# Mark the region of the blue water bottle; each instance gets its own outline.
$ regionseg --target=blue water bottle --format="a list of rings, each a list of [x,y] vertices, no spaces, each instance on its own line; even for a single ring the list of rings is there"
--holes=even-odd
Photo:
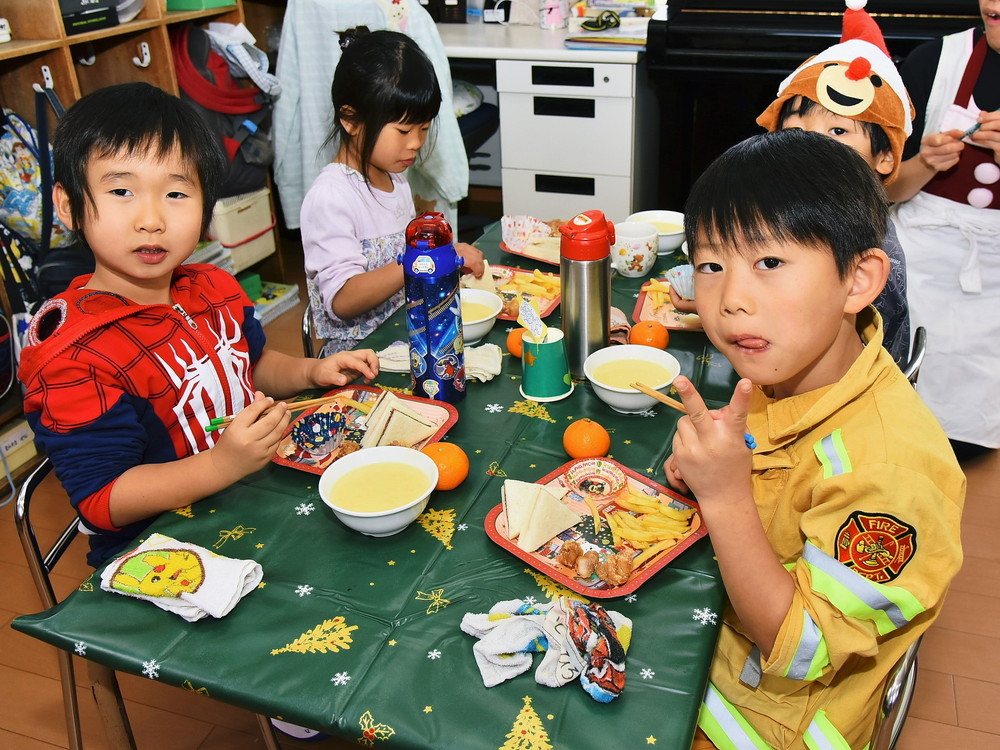
[[[464,347],[459,288],[460,270],[463,264],[452,243],[452,229],[440,212],[428,212],[412,220],[405,230],[406,250],[398,260],[403,266],[406,315],[410,350],[413,394],[451,403],[459,401],[465,394]]]

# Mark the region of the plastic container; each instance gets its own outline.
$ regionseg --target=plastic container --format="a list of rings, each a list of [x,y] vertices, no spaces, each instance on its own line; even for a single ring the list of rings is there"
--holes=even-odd
[[[460,270],[463,264],[452,243],[453,232],[441,212],[428,212],[412,220],[405,230],[407,250],[397,259],[403,266],[406,316],[410,350],[410,361],[414,395],[452,403],[461,400],[465,394],[464,346],[459,288]]]
[[[208,230],[209,236],[227,247],[233,247],[258,236],[265,230],[275,225],[271,210],[268,187],[245,194],[220,199],[216,202],[213,212],[213,217]]]
[[[561,314],[570,374],[574,380],[585,380],[584,364],[590,354],[609,345],[611,245],[615,241],[614,226],[600,210],[582,212],[560,227],[560,262],[562,291]]]

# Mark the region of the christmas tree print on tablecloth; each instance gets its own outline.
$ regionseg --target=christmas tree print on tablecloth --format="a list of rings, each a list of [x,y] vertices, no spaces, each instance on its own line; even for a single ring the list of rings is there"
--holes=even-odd
[[[556,601],[560,596],[587,604],[590,603],[588,599],[560,585],[544,574],[529,568],[523,571],[531,576],[549,599],[551,601]]]
[[[455,522],[456,514],[454,509],[428,509],[418,517],[417,521],[425,530],[441,542],[445,548],[449,550],[453,549],[451,542],[455,529]]]
[[[514,406],[509,409],[510,412],[516,413],[554,423],[557,421],[550,416],[545,406],[541,403],[530,401],[515,401]]]
[[[297,653],[336,652],[342,649],[348,650],[353,641],[351,634],[359,626],[347,626],[345,617],[340,616],[327,620],[299,636],[296,640],[282,648],[271,650],[270,655],[293,652]]]
[[[547,733],[541,720],[531,705],[532,699],[526,695],[523,699],[524,706],[515,719],[511,730],[506,736],[506,741],[499,750],[552,750]]]

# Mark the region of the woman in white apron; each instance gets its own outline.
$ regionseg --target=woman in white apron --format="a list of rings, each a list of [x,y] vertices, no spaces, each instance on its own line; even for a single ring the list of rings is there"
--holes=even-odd
[[[914,52],[900,71],[916,106],[918,124],[923,114],[923,131],[916,130],[904,153],[916,153],[902,164],[899,179],[889,187],[889,198],[897,202],[893,215],[907,259],[908,297],[912,326],[924,326],[928,332],[927,355],[920,373],[917,389],[943,425],[961,457],[1000,446],[1000,165],[1000,112],[993,111],[1000,107],[1000,0],[978,0],[986,30],[970,29],[928,44],[941,47],[935,71],[928,76],[928,50]],[[934,80],[921,108],[921,78]],[[966,132],[978,124],[975,134]]]

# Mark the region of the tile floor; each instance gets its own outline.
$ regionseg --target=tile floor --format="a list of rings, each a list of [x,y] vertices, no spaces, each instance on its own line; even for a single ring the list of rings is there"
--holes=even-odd
[[[968,493],[963,528],[966,561],[955,581],[940,618],[926,634],[920,652],[916,695],[898,750],[1000,750],[1000,585],[1000,456],[999,451],[966,463]],[[26,569],[12,519],[11,504],[0,508],[0,580],[4,581],[0,607],[0,747],[10,750],[48,750],[67,747],[56,657],[50,646],[11,630],[7,623],[19,614],[37,611],[40,607]],[[192,693],[138,677],[119,676],[139,748],[163,750],[251,750],[262,746],[252,714]],[[103,750],[107,746],[92,699],[85,689],[87,673],[85,663],[77,658],[77,678],[86,750]],[[71,509],[54,480],[37,496],[44,530],[53,534],[68,522]],[[267,327],[270,345],[297,356],[301,351],[299,330],[300,308],[282,316]],[[60,598],[91,572],[83,562],[85,541],[79,539],[53,576]],[[315,743],[285,741],[282,747],[335,749],[355,746],[327,741]]]

